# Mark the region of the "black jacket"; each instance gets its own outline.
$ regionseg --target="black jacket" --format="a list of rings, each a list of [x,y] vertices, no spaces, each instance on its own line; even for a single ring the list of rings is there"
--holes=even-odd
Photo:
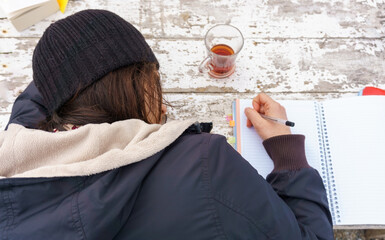
[[[166,148],[142,161],[112,170],[88,176],[41,178],[0,178],[0,239],[186,239],[333,239],[332,225],[325,190],[317,170],[306,168],[294,171],[282,170],[271,173],[265,181],[252,166],[245,160],[228,144],[223,136],[203,133],[201,134],[184,134]],[[10,122],[17,121],[32,128],[36,125],[33,119],[42,119],[41,115],[23,118],[23,113],[37,113],[35,104],[29,103],[22,105],[15,104]],[[28,99],[30,94],[28,88],[19,98]]]

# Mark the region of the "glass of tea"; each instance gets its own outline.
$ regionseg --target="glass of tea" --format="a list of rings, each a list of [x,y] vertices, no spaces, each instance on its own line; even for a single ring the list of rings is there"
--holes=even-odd
[[[206,72],[211,76],[215,78],[224,78],[230,76],[234,72],[235,68],[235,61],[238,54],[242,48],[244,43],[244,39],[242,33],[236,27],[226,24],[221,24],[213,27],[206,33],[205,40],[205,44],[208,52],[208,56],[202,61],[199,67],[199,71],[203,73]]]

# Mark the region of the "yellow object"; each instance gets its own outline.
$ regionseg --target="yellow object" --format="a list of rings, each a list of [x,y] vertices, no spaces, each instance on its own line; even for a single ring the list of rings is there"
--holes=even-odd
[[[58,4],[59,4],[60,10],[63,14],[64,13],[68,2],[68,0],[57,0]]]
[[[230,126],[233,127],[235,126],[235,121],[233,120],[232,119],[229,123]]]
[[[228,114],[226,117],[226,120],[229,121],[233,120],[232,114]]]
[[[234,144],[235,142],[235,137],[229,137],[227,140],[228,143],[230,144]]]

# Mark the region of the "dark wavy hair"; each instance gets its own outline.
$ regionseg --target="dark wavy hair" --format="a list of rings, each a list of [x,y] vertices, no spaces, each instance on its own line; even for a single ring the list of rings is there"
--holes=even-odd
[[[78,92],[68,101],[50,116],[39,124],[39,128],[46,131],[54,131],[54,129],[61,131],[65,131],[64,124],[70,124],[80,126],[92,123],[111,123],[122,120],[131,119],[140,119],[148,123],[159,123],[161,119],[161,110],[163,98],[159,74],[155,63],[139,63],[114,70],[83,90]]]

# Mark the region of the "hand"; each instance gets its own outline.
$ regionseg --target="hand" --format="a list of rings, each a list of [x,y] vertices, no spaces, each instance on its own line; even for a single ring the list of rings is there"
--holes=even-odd
[[[253,108],[245,108],[245,114],[247,117],[247,127],[254,126],[255,130],[260,136],[263,140],[276,136],[280,135],[291,134],[290,127],[262,118],[259,114],[264,114],[264,115],[283,119],[287,120],[285,108],[265,94],[261,93],[254,98],[252,104]]]

